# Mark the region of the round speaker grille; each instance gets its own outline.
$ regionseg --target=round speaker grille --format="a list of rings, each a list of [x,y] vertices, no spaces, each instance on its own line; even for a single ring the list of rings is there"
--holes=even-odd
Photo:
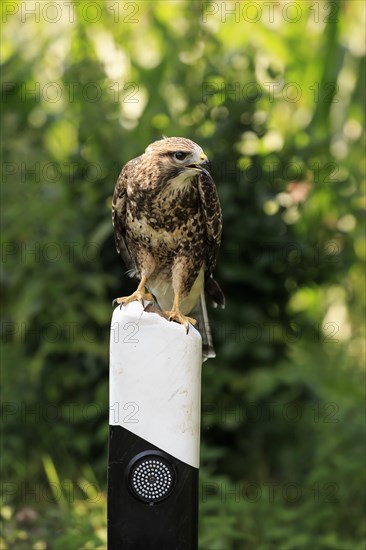
[[[160,501],[166,498],[171,492],[173,488],[175,480],[175,474],[173,465],[165,458],[156,454],[149,454],[137,459],[130,468],[129,476],[129,480],[132,491],[137,497],[145,502],[151,503]]]

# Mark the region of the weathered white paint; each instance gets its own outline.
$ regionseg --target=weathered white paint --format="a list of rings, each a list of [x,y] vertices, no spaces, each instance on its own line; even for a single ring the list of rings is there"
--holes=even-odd
[[[199,468],[200,415],[202,341],[199,333],[192,325],[187,336],[184,326],[171,322],[155,313],[145,312],[139,302],[132,302],[126,306],[115,308],[112,319],[110,346],[110,425],[119,425],[193,467]]]

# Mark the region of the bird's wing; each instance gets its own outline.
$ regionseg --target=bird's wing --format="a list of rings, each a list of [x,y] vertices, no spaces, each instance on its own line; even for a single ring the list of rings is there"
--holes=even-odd
[[[218,252],[221,243],[222,225],[222,217],[220,204],[216,189],[215,184],[209,172],[202,168],[201,172],[198,176],[198,186],[200,198],[201,208],[205,223],[206,231],[207,245],[206,270],[210,276],[211,275],[215,266]]]
[[[215,184],[210,174],[205,169],[201,168],[201,172],[198,177],[198,185],[202,214],[205,221],[207,245],[205,281],[205,292],[206,298],[209,304],[215,307],[219,306],[223,308],[225,305],[225,297],[219,285],[212,276],[221,242],[222,226],[222,216],[220,204],[216,189]]]
[[[123,168],[117,180],[112,200],[112,221],[114,229],[114,233],[116,248],[122,259],[128,271],[134,272],[135,268],[132,258],[127,246],[126,239],[126,221],[127,185],[128,178],[131,176],[131,166],[128,162]]]

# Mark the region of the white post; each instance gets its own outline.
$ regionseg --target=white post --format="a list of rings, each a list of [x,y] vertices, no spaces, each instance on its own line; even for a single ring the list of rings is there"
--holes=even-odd
[[[198,475],[200,439],[200,410],[202,345],[200,333],[191,325],[188,334],[182,325],[168,321],[157,313],[145,311],[140,302],[134,302],[114,310],[111,327],[110,354],[110,431],[108,501],[109,529],[109,550],[144,547],[148,541],[150,548],[162,548],[195,549],[197,544]]]

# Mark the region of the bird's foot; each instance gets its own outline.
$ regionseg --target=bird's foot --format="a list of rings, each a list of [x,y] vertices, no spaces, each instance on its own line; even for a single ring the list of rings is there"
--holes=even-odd
[[[175,321],[181,324],[185,327],[186,331],[187,335],[188,334],[189,328],[189,324],[195,325],[198,322],[194,319],[189,317],[182,314],[179,310],[174,309],[170,311],[165,311],[164,314],[167,315],[169,321]]]
[[[153,297],[150,293],[146,293],[142,291],[138,290],[137,289],[134,293],[129,296],[125,297],[120,297],[113,300],[112,305],[119,304],[120,304],[120,307],[134,301],[139,301],[144,308],[144,301],[152,301]]]

